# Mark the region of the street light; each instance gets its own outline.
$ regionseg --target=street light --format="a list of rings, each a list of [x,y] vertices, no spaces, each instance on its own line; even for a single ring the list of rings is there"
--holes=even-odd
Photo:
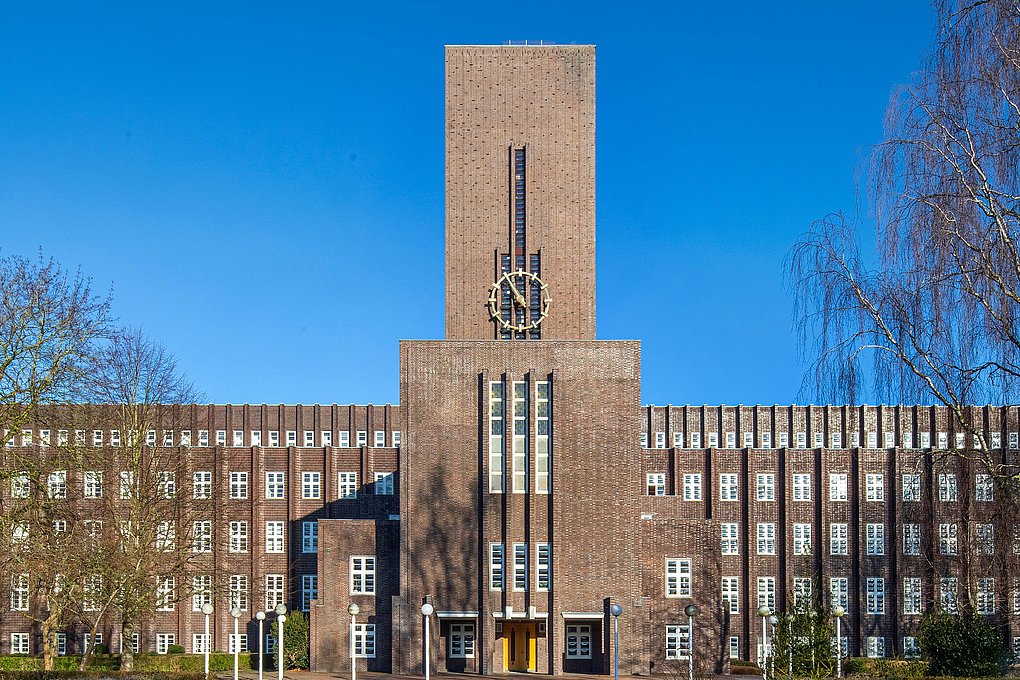
[[[841,605],[838,605],[834,608],[833,613],[836,618],[836,650],[837,672],[837,678],[842,678],[842,653],[841,630],[841,618],[845,615],[846,611]]]
[[[204,666],[205,674],[208,678],[209,670],[210,648],[210,616],[213,612],[213,607],[211,603],[207,602],[201,605],[201,611],[205,616],[205,624],[204,643],[203,647],[204,651]]]
[[[284,656],[284,636],[283,634],[287,608],[283,602],[277,604],[273,611],[277,614],[278,630],[277,650],[278,654],[278,659],[277,663],[278,671],[278,680],[283,680]]]
[[[427,602],[421,606],[421,613],[424,619],[424,658],[423,660],[425,680],[429,680],[430,676],[430,617],[434,611],[434,606]]]
[[[351,603],[348,607],[348,612],[351,616],[350,645],[350,651],[352,680],[356,680],[356,666],[355,643],[355,637],[356,617],[360,612],[360,606],[356,603]]]
[[[258,620],[259,630],[259,643],[258,641],[259,657],[258,676],[259,680],[263,680],[264,650],[265,639],[264,632],[264,623],[266,616],[266,612],[259,610],[254,617]]]
[[[774,613],[767,618],[771,626],[771,634],[769,648],[770,653],[767,660],[771,667],[770,670],[770,679],[775,680],[775,636],[776,638],[775,627],[778,622],[778,618],[775,613]]]
[[[685,607],[684,612],[688,617],[688,680],[694,680],[694,655],[693,636],[694,632],[693,621],[693,617],[697,612],[697,608],[694,604],[690,604]]]
[[[766,624],[769,617],[772,613],[770,609],[767,605],[761,605],[758,609],[758,615],[762,617],[761,652],[760,650],[759,660],[763,676],[763,680],[768,680],[767,667],[767,657],[768,641]]]
[[[617,603],[613,603],[610,608],[610,612],[613,617],[614,623],[614,680],[619,680],[619,641],[618,624],[619,618],[622,613],[622,606]]]
[[[239,643],[239,635],[238,630],[239,622],[239,618],[241,614],[241,610],[236,606],[231,608],[230,613],[234,620],[234,629],[232,641],[232,645],[234,660],[234,680],[238,680]]]

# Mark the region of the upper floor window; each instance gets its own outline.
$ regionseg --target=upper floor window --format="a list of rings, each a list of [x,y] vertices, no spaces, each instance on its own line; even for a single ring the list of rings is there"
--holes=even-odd
[[[394,495],[394,473],[376,472],[375,475],[375,495]]]
[[[248,496],[248,473],[243,471],[233,471],[229,473],[230,481],[230,499],[246,499]]]
[[[666,488],[665,473],[657,472],[646,474],[646,481],[647,495],[656,496],[661,496],[666,495]]]
[[[776,555],[776,527],[775,523],[757,523],[757,553],[760,555]]]
[[[951,473],[942,473],[938,475],[939,500],[945,502],[955,502],[957,499],[957,484],[956,475]]]
[[[902,474],[902,500],[906,502],[915,502],[920,501],[921,492],[920,475],[915,473]]]
[[[302,499],[317,499],[321,498],[321,473],[316,471],[306,471],[302,473]]]
[[[719,497],[721,501],[738,501],[738,475],[735,473],[720,473],[719,477],[720,483],[720,495]]]
[[[756,492],[756,497],[758,501],[775,501],[775,475],[771,473],[758,473],[756,476],[757,485]]]
[[[285,473],[281,471],[274,471],[272,472],[266,472],[266,499],[285,499]]]
[[[807,473],[793,474],[793,501],[811,501],[811,474]]]
[[[376,560],[375,556],[360,556],[356,555],[350,557],[350,593],[355,594],[366,595],[375,594],[376,590]]]
[[[994,501],[994,490],[993,479],[990,474],[978,473],[975,478],[976,490],[975,500],[989,502]]]
[[[691,597],[691,559],[667,558],[665,562],[665,594],[667,598]]]
[[[848,473],[830,473],[830,481],[829,490],[830,502],[843,502],[848,500]]]
[[[686,473],[683,475],[684,493],[684,501],[702,501],[702,477],[700,473]]]
[[[866,501],[884,501],[884,477],[882,474],[868,473],[866,476]]]

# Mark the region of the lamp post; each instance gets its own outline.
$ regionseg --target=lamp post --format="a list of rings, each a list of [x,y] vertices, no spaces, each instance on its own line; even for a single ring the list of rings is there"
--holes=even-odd
[[[774,641],[776,636],[775,631],[775,627],[778,622],[778,618],[774,612],[767,618],[771,626],[771,633],[769,647],[770,654],[767,658],[770,665],[770,679],[775,680],[775,643]]]
[[[259,680],[263,680],[264,650],[265,637],[264,634],[264,623],[266,616],[265,611],[260,611],[256,613],[255,617],[258,621],[259,629],[259,640],[258,645],[259,653],[258,676]]]
[[[425,680],[430,680],[430,617],[434,611],[434,606],[427,602],[421,606],[421,613],[424,619],[424,654],[423,663]]]
[[[282,603],[277,604],[273,611],[277,614],[278,630],[277,650],[278,656],[277,664],[278,674],[278,680],[283,680],[284,656],[284,623],[286,620],[286,605]]]
[[[619,641],[618,624],[619,618],[622,613],[622,606],[615,602],[610,608],[610,612],[613,617],[614,623],[614,680],[619,680]]]
[[[209,672],[210,646],[210,616],[213,612],[213,607],[211,603],[207,602],[201,605],[201,612],[205,615],[204,643],[203,647],[204,651],[204,667],[205,675],[208,676]]]
[[[845,615],[846,611],[841,605],[838,605],[834,608],[833,613],[836,618],[836,646],[837,678],[842,678],[842,653],[841,630],[841,618]]]
[[[351,603],[348,607],[348,612],[351,616],[350,645],[351,670],[352,680],[356,680],[356,666],[355,643],[355,637],[356,617],[359,612],[360,614],[360,606],[356,603]]]
[[[688,680],[694,680],[694,652],[693,637],[694,633],[693,618],[697,612],[697,608],[694,604],[690,604],[685,607],[684,611],[688,618]]]
[[[239,634],[238,630],[239,622],[239,618],[241,614],[241,610],[236,606],[231,608],[230,613],[234,620],[234,629],[232,642],[234,669],[234,680],[238,680],[239,643]]]
[[[761,649],[759,657],[759,660],[763,676],[763,680],[768,680],[767,665],[767,659],[768,641],[766,624],[769,617],[772,613],[767,605],[763,605],[758,608],[758,615],[762,617]]]

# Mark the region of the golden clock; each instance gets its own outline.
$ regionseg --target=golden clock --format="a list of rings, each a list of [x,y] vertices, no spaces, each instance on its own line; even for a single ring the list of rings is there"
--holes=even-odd
[[[547,285],[537,275],[521,270],[504,273],[491,287],[488,302],[490,317],[503,328],[510,331],[522,332],[537,329],[548,314],[551,300]]]

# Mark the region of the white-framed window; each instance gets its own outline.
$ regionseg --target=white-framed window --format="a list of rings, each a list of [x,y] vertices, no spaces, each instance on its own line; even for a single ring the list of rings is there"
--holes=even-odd
[[[728,611],[732,614],[739,614],[740,608],[739,581],[739,577],[735,576],[723,576],[721,580],[721,597],[722,601],[727,603]]]
[[[793,551],[794,555],[811,555],[811,542],[812,526],[808,523],[794,523],[793,528]]]
[[[885,579],[881,577],[868,577],[866,580],[866,613],[870,615],[880,615],[885,614]]]
[[[666,448],[666,432],[655,432],[655,448],[660,449]]]
[[[1011,598],[1011,612],[1014,616],[1020,614],[1020,577],[1013,577],[1012,581]]]
[[[199,553],[212,553],[212,521],[207,519],[193,521],[192,526],[192,552]]]
[[[302,473],[302,499],[321,499],[321,473],[317,471],[306,471]]]
[[[265,473],[266,477],[266,498],[271,500],[276,499],[284,499],[286,494],[285,472],[281,471],[271,471]]]
[[[807,436],[806,432],[798,431],[795,438],[796,444],[796,448],[801,449],[807,448]]]
[[[180,442],[182,447],[190,447],[192,443],[192,436],[190,430],[183,430],[180,434]],[[111,431],[111,438],[112,440],[116,432],[117,444],[115,445],[119,446],[119,433],[116,431]]]
[[[528,558],[527,553],[527,544],[523,543],[514,543],[513,546],[513,578],[513,591],[527,591]]]
[[[11,580],[11,589],[10,608],[14,611],[28,611],[29,605],[29,586],[30,588],[29,574],[25,573],[12,575]]]
[[[297,432],[294,430],[286,430],[285,433],[285,441],[286,447],[297,447]]]
[[[830,577],[830,605],[832,609],[838,606],[848,609],[849,605],[849,585],[847,577]]]
[[[958,554],[958,538],[957,525],[954,523],[943,523],[939,525],[939,551],[941,555],[954,556]]]
[[[200,612],[203,604],[212,603],[212,575],[197,575],[192,577],[192,611],[196,612]]]
[[[1014,431],[1010,431],[1008,434],[1008,444],[1009,448],[1015,450],[1020,448],[1020,432]]]
[[[15,632],[11,634],[11,655],[28,655],[30,652],[30,646],[29,642],[30,638],[30,634],[25,632]]]
[[[164,430],[163,433],[162,446],[167,447],[172,447],[174,442],[174,434],[173,430]]]
[[[303,432],[304,440],[304,447],[310,448],[315,446],[315,432],[312,430],[306,430]]]
[[[939,500],[943,502],[955,502],[957,499],[957,484],[956,475],[952,473],[939,473],[938,478]]]
[[[740,659],[740,639],[738,635],[733,635],[728,638],[729,659]]]
[[[666,626],[665,641],[665,655],[667,660],[685,660],[689,658],[690,654],[690,632],[687,624],[672,624]]]
[[[376,637],[375,624],[355,624],[353,633],[354,641],[354,656],[357,658],[375,658],[376,652]]]
[[[920,443],[920,448],[925,449],[931,449],[931,433],[927,431],[924,431],[919,434]]]
[[[242,611],[248,611],[248,594],[249,590],[248,583],[248,576],[243,574],[234,574],[229,576],[228,595],[228,605],[231,607],[236,607]]]
[[[772,433],[769,431],[765,431],[760,434],[762,448],[772,448]]]
[[[903,524],[903,555],[920,555],[921,539],[920,524]]]
[[[708,432],[707,435],[707,446],[710,448],[714,448],[718,447],[718,432]]]
[[[93,499],[102,497],[103,493],[103,475],[102,471],[86,471],[83,476],[84,484],[84,497]]]
[[[174,576],[160,576],[156,578],[155,602],[157,611],[173,611],[175,607],[176,597],[176,581]]]
[[[58,656],[63,656],[67,654],[67,634],[63,632],[57,632],[57,652]]]
[[[131,470],[122,470],[119,474],[120,479],[119,490],[119,497],[123,500],[132,498],[134,494],[134,472]]]
[[[903,447],[908,449],[913,448],[913,437],[912,433],[908,432],[904,432],[902,435],[902,443]]]
[[[535,590],[541,592],[549,590],[551,579],[551,545],[548,543],[535,543],[536,559],[536,577]]]
[[[535,484],[535,492],[539,494],[548,494],[551,488],[552,478],[550,462],[551,452],[551,381],[537,381],[536,386],[536,402],[535,415],[536,419],[535,468],[536,477]]]
[[[793,475],[793,501],[811,501],[811,474],[807,473],[798,473]]]
[[[975,500],[983,502],[994,502],[994,487],[992,475],[984,473],[978,473],[975,477]]]
[[[813,590],[812,581],[810,577],[795,577],[793,580],[793,603],[795,608],[809,607],[811,603]]]
[[[504,587],[504,548],[503,544],[497,543],[489,543],[489,586],[490,590],[502,590]]]
[[[332,431],[325,430],[320,432],[320,444],[324,447],[332,447],[333,441],[332,435]]]
[[[376,472],[374,490],[376,495],[394,495],[394,473],[388,472]]]
[[[760,555],[776,555],[776,527],[775,523],[757,523],[757,553]]]
[[[527,440],[528,428],[528,409],[527,400],[528,394],[527,383],[523,381],[513,381],[512,386],[512,427],[511,440],[512,492],[517,493],[526,493],[528,489],[528,444]]]
[[[683,478],[683,497],[685,501],[702,501],[702,475],[699,473],[684,473]]]
[[[248,553],[248,525],[247,521],[230,521],[229,526],[229,540],[228,549],[230,553]]]
[[[401,446],[401,430],[391,430],[391,446],[396,448]]]
[[[958,588],[958,581],[956,577],[941,577],[940,582],[939,603],[942,611],[948,614],[956,614],[958,610],[958,600],[957,596]]]
[[[995,614],[996,609],[995,604],[995,579],[991,577],[983,577],[977,579],[976,613],[980,615],[990,615]]]
[[[787,448],[789,445],[789,433],[785,431],[778,433],[778,446],[781,448]]]
[[[31,485],[29,477],[26,472],[19,472],[11,478],[11,497],[15,499],[22,499],[29,498],[31,489]]]
[[[63,499],[67,498],[67,471],[56,471],[49,473],[47,487],[48,493],[48,497],[52,499]]]
[[[243,430],[236,429],[232,431],[232,447],[244,447],[244,434]]]
[[[848,499],[848,473],[830,473],[829,496],[830,502],[846,502]]]
[[[302,521],[302,553],[318,553],[318,521]]]
[[[209,430],[198,430],[198,437],[199,447],[209,447]]]
[[[993,555],[995,551],[994,529],[994,525],[990,523],[979,523],[975,525],[976,535],[976,550],[979,555]]]
[[[646,483],[647,495],[654,496],[664,496],[666,493],[666,480],[665,473],[658,472],[646,473]]]
[[[338,443],[339,447],[344,448],[350,448],[350,431],[342,430],[338,432]]]
[[[903,657],[907,659],[916,659],[921,657],[920,649],[917,638],[912,636],[903,636]]]
[[[210,471],[198,471],[193,473],[193,499],[209,499],[212,495],[212,476]]]
[[[866,500],[874,502],[884,501],[884,475],[876,473],[866,473]]]
[[[276,606],[285,602],[285,586],[284,575],[280,574],[267,574],[265,578],[266,580],[266,607],[265,611],[273,610]]]
[[[592,659],[592,636],[590,624],[568,624],[566,628],[565,651],[565,658],[570,659]]]
[[[12,544],[17,545],[23,545],[27,543],[30,535],[29,524],[27,521],[20,521],[12,523]]]
[[[955,435],[955,448],[961,450],[965,448],[965,433],[956,432]]]
[[[215,435],[215,446],[225,447],[227,439],[226,438],[226,430],[216,430]]]
[[[767,576],[757,578],[757,584],[758,606],[759,610],[763,606],[767,606],[770,610],[775,611],[776,601],[776,581],[775,577]]]
[[[490,493],[503,493],[505,484],[504,479],[505,455],[505,422],[504,383],[500,381],[489,381],[489,394],[488,461],[489,468],[488,475]]]
[[[376,560],[375,556],[367,555],[356,555],[350,557],[350,594],[365,595],[375,594],[376,590]]]
[[[904,577],[903,582],[903,613],[909,615],[916,615],[922,613],[922,600],[921,577]]]
[[[373,434],[374,434],[373,447],[378,448],[385,447],[385,430],[375,430]]]
[[[735,473],[720,473],[719,478],[720,490],[719,501],[735,501],[739,500],[739,494],[738,475]]]
[[[475,658],[475,625],[472,623],[451,623],[449,627],[448,641],[450,658]]]
[[[247,499],[248,495],[248,473],[245,471],[231,471],[229,474],[229,494],[231,499]]]
[[[902,500],[905,502],[917,502],[921,500],[921,487],[920,474],[914,473],[902,474]]]
[[[824,437],[823,433],[819,431],[815,431],[813,434],[813,448],[822,448],[824,445]]]
[[[753,432],[749,431],[745,431],[743,434],[743,448],[754,448],[754,436]]]
[[[720,524],[721,530],[721,555],[739,555],[738,523],[724,522]]]
[[[885,554],[885,528],[884,524],[876,523],[868,523],[866,526],[866,554],[870,556],[877,556]]]
[[[250,439],[252,447],[262,447],[262,432],[258,430],[251,430],[250,433]]]
[[[759,501],[775,501],[775,475],[772,473],[758,473],[756,476],[756,499]]]
[[[306,574],[302,576],[302,589],[301,610],[307,612],[310,610],[310,603],[318,598],[318,577],[314,574]]]
[[[93,432],[93,447],[102,447],[104,440],[104,435],[103,430],[99,429],[95,429]]]
[[[176,540],[176,529],[174,525],[171,521],[160,521],[157,525],[155,546],[159,550],[166,551],[170,551],[175,548]]]
[[[172,633],[156,633],[156,654],[167,654],[170,646],[176,645],[176,634]]]
[[[868,636],[866,639],[866,656],[869,658],[885,658],[885,638],[880,636]]]
[[[235,636],[232,632],[228,637],[228,653],[234,653],[235,639],[236,638],[238,654],[248,652],[247,633],[239,633]]]
[[[736,433],[728,430],[725,434],[725,447],[728,449],[732,449],[736,448]]]
[[[268,444],[270,448],[280,448],[280,434],[278,430],[272,430],[268,432]]]
[[[665,596],[668,598],[691,597],[691,560],[678,558],[665,558]]]
[[[356,433],[356,445],[359,447],[363,447],[367,446],[367,431],[358,430]]]
[[[842,432],[834,432],[830,434],[830,448],[834,449],[838,449],[842,448]]]
[[[285,537],[285,523],[282,521],[267,521],[265,524],[265,551],[268,553],[284,553],[286,544]]]
[[[338,473],[338,499],[353,500],[357,499],[358,491],[358,473],[353,471],[344,471]]]
[[[157,478],[157,491],[160,496],[164,498],[173,498],[176,494],[176,475],[174,471],[159,471]]]
[[[937,434],[937,448],[942,449],[948,449],[948,433],[944,431],[938,431]]]
[[[701,432],[690,432],[690,444],[691,448],[701,448]]]

